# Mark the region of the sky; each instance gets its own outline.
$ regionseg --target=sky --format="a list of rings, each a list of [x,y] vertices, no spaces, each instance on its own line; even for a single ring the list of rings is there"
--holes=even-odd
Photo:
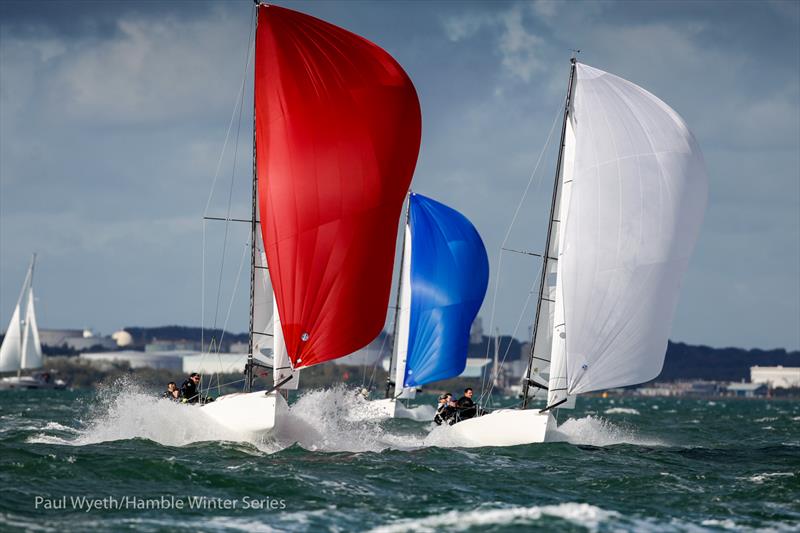
[[[534,313],[529,294],[539,266],[535,257],[500,252],[500,246],[535,251],[543,247],[556,155],[555,142],[546,143],[566,90],[570,49],[581,49],[579,60],[637,83],[665,101],[685,119],[703,150],[711,183],[704,225],[683,285],[671,340],[717,346],[800,349],[800,1],[711,2],[391,2],[275,2],[327,20],[370,39],[391,53],[410,75],[419,94],[423,117],[422,146],[412,188],[464,212],[483,236],[490,258],[491,282],[480,316],[503,333],[525,338]],[[46,328],[90,328],[107,334],[125,326],[216,324],[238,332],[247,330],[246,227],[203,221],[203,215],[224,216],[229,205],[231,216],[248,218],[251,171],[251,69],[246,66],[253,12],[253,1],[201,2],[5,2],[0,3],[0,319],[4,328],[12,313],[32,252],[38,252],[35,285],[39,326]],[[237,111],[244,76],[245,106]],[[509,232],[516,206],[521,212]]]

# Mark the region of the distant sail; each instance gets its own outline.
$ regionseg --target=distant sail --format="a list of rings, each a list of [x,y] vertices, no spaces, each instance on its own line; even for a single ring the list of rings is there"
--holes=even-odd
[[[261,228],[287,351],[295,369],[347,355],[367,345],[382,330],[388,306],[399,214],[417,161],[421,131],[421,115],[415,88],[399,64],[381,48],[357,35],[310,16],[272,5],[258,8],[255,77],[257,160]]]
[[[457,376],[464,370],[466,363],[470,328],[482,304],[487,289],[489,269],[487,253],[478,232],[466,217],[449,207],[419,194],[412,194],[410,198],[411,254],[411,309],[406,371],[404,387],[412,387]]]
[[[23,329],[20,365],[21,369],[37,369],[43,367],[43,357],[34,307],[34,299],[33,286],[28,288],[26,315]]]
[[[20,323],[20,305],[18,304],[15,308],[8,326],[6,330],[0,351],[0,372],[20,371],[21,355],[22,333]]]
[[[575,161],[571,196],[560,259],[566,328],[566,361],[568,392],[574,394],[640,383],[655,378],[661,370],[681,283],[702,222],[707,196],[707,177],[703,158],[697,142],[679,115],[657,97],[631,82],[586,65],[578,64],[574,99]]]

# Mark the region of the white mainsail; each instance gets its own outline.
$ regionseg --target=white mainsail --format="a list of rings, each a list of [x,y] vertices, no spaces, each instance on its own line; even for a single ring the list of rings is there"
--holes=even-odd
[[[574,408],[575,402],[575,396],[567,394],[566,353],[566,335],[565,312],[563,293],[563,282],[561,254],[564,248],[565,232],[561,229],[568,218],[574,171],[575,149],[575,135],[571,112],[565,124],[564,142],[561,173],[557,203],[557,210],[554,216],[552,246],[549,256],[557,258],[556,264],[555,287],[552,296],[553,319],[550,332],[552,341],[551,346],[547,405],[559,405],[559,408]]]
[[[0,348],[0,372],[6,372],[41,368],[43,364],[42,352],[35,312],[33,286],[33,272],[36,258],[34,254],[19,297]],[[22,312],[23,303],[25,305],[24,316]]]
[[[564,233],[559,266],[563,291],[566,332],[566,372],[568,393],[574,394],[641,383],[657,377],[661,370],[681,283],[701,225],[707,197],[707,178],[703,158],[697,142],[679,115],[662,101],[635,84],[587,65],[577,64],[572,121],[575,128],[575,162],[568,216],[562,225]]]
[[[28,290],[26,315],[22,339],[20,369],[37,369],[43,367],[43,358],[35,312],[34,307],[34,297],[33,288],[31,285]]]
[[[279,315],[268,271],[266,255],[264,251],[260,225],[257,225],[255,242],[256,248],[255,271],[255,282],[253,318],[253,347],[254,355],[260,354],[265,357],[271,349],[273,360],[273,384],[277,384],[290,375],[295,376],[280,388],[287,390],[294,390],[298,388],[299,382],[299,371],[292,370],[284,342]],[[256,212],[258,217],[258,208]]]
[[[393,373],[395,385],[395,399],[414,399],[416,391],[415,387],[403,388],[406,373],[410,323],[411,285],[411,264],[412,242],[410,228],[407,223],[405,227],[404,250],[399,279],[400,286],[399,291],[399,299],[397,313],[397,321],[396,336],[393,349]]]

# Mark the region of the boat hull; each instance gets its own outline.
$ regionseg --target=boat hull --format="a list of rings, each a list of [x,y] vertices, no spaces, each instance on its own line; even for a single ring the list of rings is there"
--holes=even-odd
[[[537,410],[501,409],[485,415],[460,422],[451,427],[451,435],[460,447],[480,447],[487,446],[494,447],[511,446],[544,442],[548,434],[555,430],[556,424],[554,417],[549,413],[541,413]]]
[[[33,376],[22,376],[20,377],[8,377],[0,379],[0,390],[32,390],[36,389],[53,390],[66,389],[66,383],[60,379],[54,380],[47,380]]]
[[[239,437],[248,440],[260,438],[268,435],[273,432],[280,423],[281,418],[285,418],[288,413],[288,405],[282,395],[276,391],[267,394],[264,390],[250,393],[237,393],[220,396],[215,401],[202,406],[200,410],[203,414],[213,420],[216,424],[225,428]]]

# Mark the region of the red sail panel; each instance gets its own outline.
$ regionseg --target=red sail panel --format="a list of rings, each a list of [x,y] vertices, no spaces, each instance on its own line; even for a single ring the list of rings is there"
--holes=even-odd
[[[419,152],[421,132],[421,116],[418,98],[410,78],[388,53],[361,37],[313,17],[275,6],[260,6],[256,41],[255,98],[258,188],[263,239],[288,354],[296,369],[347,355],[370,343],[383,328],[389,300],[397,227],[405,195],[410,185]]]

